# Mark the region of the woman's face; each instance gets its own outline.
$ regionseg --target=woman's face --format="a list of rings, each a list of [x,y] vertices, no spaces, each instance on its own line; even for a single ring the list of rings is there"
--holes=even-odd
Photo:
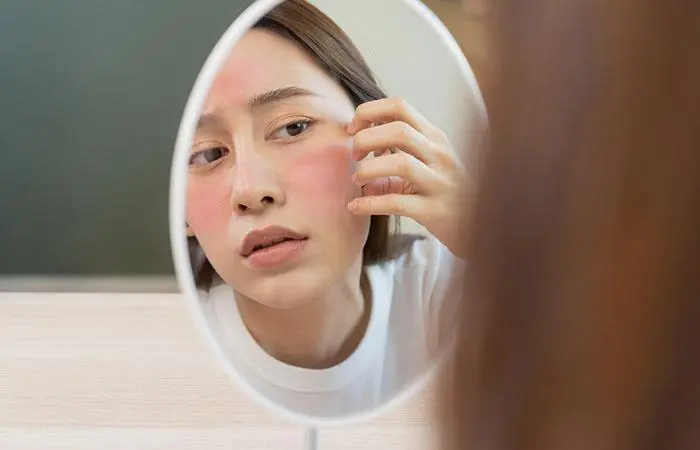
[[[195,236],[217,273],[237,292],[267,306],[278,308],[292,308],[320,295],[346,275],[352,266],[359,263],[369,227],[369,219],[352,215],[346,205],[362,191],[350,180],[355,164],[351,154],[352,140],[345,128],[354,116],[354,106],[344,91],[294,43],[268,32],[252,29],[235,47],[213,84],[206,100],[191,149],[186,212],[189,234]],[[282,243],[258,249],[259,245],[272,243],[285,238]]]

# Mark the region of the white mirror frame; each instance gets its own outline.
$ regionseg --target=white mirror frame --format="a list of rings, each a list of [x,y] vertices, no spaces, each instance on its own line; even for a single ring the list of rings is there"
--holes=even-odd
[[[235,19],[221,37],[207,58],[196,79],[186,104],[177,135],[171,169],[171,180],[169,200],[169,224],[171,247],[176,275],[181,292],[185,297],[192,315],[195,319],[201,335],[205,337],[208,346],[213,349],[219,362],[251,398],[282,417],[308,427],[350,425],[377,417],[400,404],[425,387],[430,380],[439,372],[451,350],[452,345],[446,347],[433,366],[426,369],[424,373],[392,398],[376,408],[339,419],[326,419],[299,414],[277,405],[250,386],[229,362],[211,331],[201,309],[189,258],[187,240],[184,230],[187,175],[187,160],[194,137],[195,127],[210,87],[233,47],[259,19],[285,0],[257,0]],[[444,25],[427,6],[417,0],[393,0],[403,2],[426,20],[435,33],[439,35],[454,55],[465,78],[472,87],[476,97],[476,106],[481,110],[476,113],[486,121],[486,111],[476,79],[458,43]]]

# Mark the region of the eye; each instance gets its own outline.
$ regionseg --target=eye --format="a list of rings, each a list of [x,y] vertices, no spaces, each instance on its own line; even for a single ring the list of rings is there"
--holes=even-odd
[[[301,120],[297,120],[289,123],[279,128],[272,133],[271,137],[278,139],[293,139],[299,136],[308,130],[308,129],[313,123],[313,121],[309,119],[305,119]]]
[[[192,155],[189,160],[189,166],[201,166],[211,164],[228,155],[229,151],[226,147],[215,147],[213,148],[205,149],[198,151]]]

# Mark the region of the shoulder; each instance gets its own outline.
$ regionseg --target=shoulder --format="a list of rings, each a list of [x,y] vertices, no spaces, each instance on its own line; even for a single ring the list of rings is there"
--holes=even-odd
[[[452,271],[453,270],[460,271],[466,268],[466,262],[456,256],[434,236],[430,235],[403,235],[397,237],[394,247],[394,258],[393,263],[397,272],[405,271],[410,272],[423,271],[429,276],[437,276],[437,274],[446,270]]]
[[[392,297],[402,297],[401,303],[407,308],[410,304],[422,308],[432,304],[432,307],[439,307],[444,296],[453,294],[455,288],[460,286],[466,266],[466,262],[452,254],[438,239],[431,235],[397,235],[395,242],[392,247],[392,258],[374,269],[383,272],[384,276],[392,279],[393,291]]]
[[[394,296],[398,308],[413,310],[416,315],[421,317],[427,340],[433,349],[440,347],[455,329],[455,320],[458,315],[459,306],[464,296],[464,285],[467,266],[466,261],[456,256],[435,237],[429,235],[412,241],[395,260],[393,269],[394,281]]]
[[[201,287],[197,289],[197,293],[200,307],[205,317],[209,322],[216,321],[222,310],[230,309],[231,305],[235,305],[235,296],[232,289],[226,284],[222,280],[214,278],[210,286],[206,287]]]

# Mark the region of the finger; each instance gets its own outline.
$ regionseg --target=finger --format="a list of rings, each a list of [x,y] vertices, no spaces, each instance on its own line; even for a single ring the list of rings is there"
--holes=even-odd
[[[433,170],[422,162],[407,153],[400,152],[368,159],[359,162],[356,171],[353,175],[353,181],[361,187],[374,179],[390,177],[397,177],[414,185],[417,191],[422,193],[429,194],[435,191],[436,186],[440,181],[439,175]]]
[[[375,125],[382,124],[394,121],[401,121],[406,123],[419,132],[424,134],[432,131],[435,127],[411,105],[403,99],[399,98],[388,98],[367,102],[360,105],[356,108],[354,119],[349,125],[347,130],[349,134],[354,134],[361,130]]]
[[[412,191],[411,185],[401,178],[391,176],[389,177],[377,178],[370,181],[362,186],[362,195],[365,196],[383,195],[390,194],[402,194],[406,195],[416,193]]]
[[[354,135],[353,150],[355,159],[360,160],[364,158],[371,152],[380,153],[385,153],[388,149],[397,148],[426,163],[430,163],[434,161],[435,157],[430,154],[437,153],[436,144],[431,141],[425,136],[404,122],[396,121],[382,125],[362,130]]]
[[[348,209],[355,214],[362,215],[394,215],[407,217],[416,220],[423,215],[426,199],[418,195],[387,194],[385,195],[359,197],[351,201],[348,205]]]

